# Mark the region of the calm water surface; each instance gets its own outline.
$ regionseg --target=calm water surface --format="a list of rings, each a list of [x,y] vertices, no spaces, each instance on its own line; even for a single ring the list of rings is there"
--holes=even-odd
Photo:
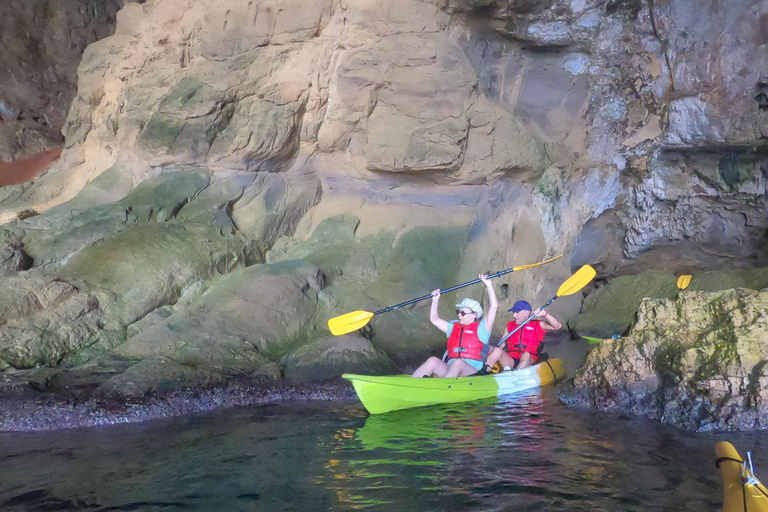
[[[719,473],[714,464],[714,443],[719,440],[731,440],[740,451],[754,450],[758,469],[768,466],[765,434],[692,435],[646,421],[593,412],[570,410],[560,403],[551,388],[515,397],[503,404],[495,401],[416,409],[371,417],[355,402],[289,403],[227,410],[147,423],[43,433],[0,433],[0,511],[281,511],[365,510],[376,511],[719,511],[722,499]]]

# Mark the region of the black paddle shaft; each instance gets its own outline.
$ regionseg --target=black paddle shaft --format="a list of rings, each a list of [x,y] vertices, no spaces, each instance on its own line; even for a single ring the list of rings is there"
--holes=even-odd
[[[401,307],[415,303],[432,297],[432,293],[424,296],[414,299],[392,306],[374,312],[373,315],[377,315],[383,313],[397,309]],[[440,291],[441,294],[456,290],[468,286],[481,282],[482,280],[478,278],[474,280],[445,289]],[[515,271],[515,268],[512,268],[487,275],[489,279],[501,276]]]
[[[522,327],[536,317],[532,313],[525,321],[516,327],[516,328],[501,339],[499,341],[496,346],[500,346],[509,338],[514,334],[519,331]],[[558,297],[557,295],[551,299],[544,305],[540,308],[542,311],[554,302]]]

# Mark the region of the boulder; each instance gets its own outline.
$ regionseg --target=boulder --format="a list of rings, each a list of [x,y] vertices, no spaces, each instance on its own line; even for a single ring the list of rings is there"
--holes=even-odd
[[[676,299],[645,299],[640,306],[637,322],[627,337],[605,340],[592,349],[584,366],[577,374],[570,388],[560,395],[567,403],[610,410],[619,410],[650,417],[686,430],[697,431],[730,431],[768,428],[768,376],[765,363],[768,357],[768,288],[761,291],[740,288],[715,292],[684,291]]]
[[[31,368],[39,365],[56,366],[73,353],[89,349],[98,344],[108,347],[115,346],[124,340],[123,332],[116,330],[104,329],[104,315],[97,298],[91,294],[79,293],[67,298],[54,308],[43,310],[32,315],[6,323],[0,331],[0,359],[16,368]]]

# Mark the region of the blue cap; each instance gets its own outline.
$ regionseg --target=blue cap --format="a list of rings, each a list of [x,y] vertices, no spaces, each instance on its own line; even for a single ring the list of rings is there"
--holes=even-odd
[[[515,302],[511,309],[507,311],[514,312],[525,311],[525,310],[529,311],[533,311],[531,306],[528,302],[523,300],[518,300],[520,301]]]

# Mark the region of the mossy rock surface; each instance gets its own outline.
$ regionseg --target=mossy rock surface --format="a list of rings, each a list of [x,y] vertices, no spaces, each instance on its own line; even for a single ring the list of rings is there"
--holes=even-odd
[[[323,285],[322,276],[316,267],[292,261],[269,265],[256,265],[234,271],[213,281],[208,290],[184,308],[164,318],[154,320],[152,324],[141,330],[112,352],[117,356],[134,360],[150,357],[166,357],[201,371],[235,375],[255,373],[267,360],[276,361],[307,341],[308,333],[314,334],[313,319],[317,304],[317,294]]]
[[[199,193],[209,185],[209,178],[203,172],[174,172],[168,171],[139,185],[119,200],[86,208],[77,208],[77,204],[104,193],[100,190],[101,176],[82,191],[83,198],[75,197],[73,207],[67,203],[51,209],[45,213],[17,223],[16,229],[22,232],[25,249],[37,266],[48,264],[61,265],[82,249],[134,226],[171,220]],[[111,182],[111,172],[107,171],[104,181]]]
[[[613,335],[620,335],[625,333],[634,320],[640,304],[644,298],[673,298],[679,291],[676,285],[677,278],[670,272],[658,270],[649,270],[633,276],[621,276],[614,279],[607,285],[599,288],[585,298],[582,308],[582,312],[568,323],[569,328],[580,335],[609,338]]]
[[[186,76],[179,81],[163,98],[154,112],[144,126],[137,140],[140,147],[151,152],[165,152],[171,154],[178,154],[186,152],[195,156],[204,155],[231,115],[231,107],[225,99],[226,93],[215,89],[194,76]]]
[[[687,430],[710,431],[764,429],[768,415],[768,375],[765,368],[768,357],[768,288],[761,291],[740,288],[713,292],[683,291],[674,299],[646,299],[640,305],[637,322],[627,337],[602,341],[591,350],[584,366],[577,374],[572,389],[563,394],[564,400],[604,409],[616,409],[654,418]]]
[[[341,336],[327,336],[304,345],[283,358],[280,362],[284,369],[284,374],[287,379],[299,381],[313,381],[324,380],[339,377],[344,373],[372,374],[377,375],[392,373],[396,370],[391,360],[380,350],[375,348],[369,341],[356,333]]]
[[[415,227],[402,233],[385,232],[361,237],[354,235],[359,220],[350,214],[327,219],[320,224],[309,240],[287,254],[294,257],[302,258],[321,267],[328,279],[328,286],[323,290],[321,298],[326,310],[318,312],[318,325],[324,325],[329,318],[357,310],[374,312],[392,305],[430,294],[432,290],[456,282],[461,254],[460,248],[466,236],[466,229],[453,227]],[[429,322],[429,298],[417,304],[377,315],[371,324],[374,330],[373,345],[400,362],[412,362],[437,349],[446,342]],[[481,295],[486,292],[478,287],[474,290],[463,290],[465,296]],[[453,311],[452,296],[443,300],[447,310]]]
[[[106,394],[123,397],[140,397],[149,393],[164,393],[190,385],[202,384],[204,379],[198,375],[194,368],[180,364],[170,359],[158,357],[145,359],[134,364],[122,372],[109,379],[99,386],[99,391]]]
[[[242,265],[245,259],[243,240],[236,236],[222,236],[219,231],[200,224],[154,223],[132,227],[98,243],[88,246],[78,253],[57,273],[57,277],[69,281],[83,283],[91,289],[106,290],[116,297],[110,312],[113,321],[123,326],[132,323],[157,307],[176,302],[184,289],[195,281],[208,278],[217,273],[223,273]]]
[[[635,320],[636,314],[643,299],[673,299],[682,291],[677,288],[677,276],[670,272],[661,270],[648,270],[635,275],[615,277],[609,284],[598,289],[585,298],[580,314],[568,322],[569,328],[577,334],[605,338],[626,333]],[[768,269],[720,270],[694,274],[686,291],[702,291],[711,292],[736,288],[744,288],[759,290],[768,287]]]

